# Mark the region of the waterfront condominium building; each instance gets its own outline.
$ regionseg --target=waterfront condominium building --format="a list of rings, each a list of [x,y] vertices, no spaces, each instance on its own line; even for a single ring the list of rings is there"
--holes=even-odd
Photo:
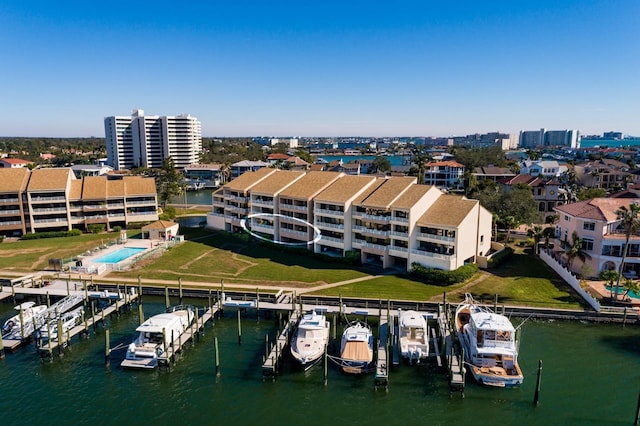
[[[176,168],[182,168],[191,164],[199,162],[199,155],[202,149],[201,124],[196,118],[186,114],[175,116],[145,116],[143,110],[133,110],[131,117],[113,116],[104,118],[107,155],[107,163],[117,170],[139,167],[160,168],[164,160],[170,156],[173,160]]]
[[[491,245],[491,227],[492,215],[475,200],[444,194],[434,185],[418,185],[415,177],[378,177],[366,175],[349,175],[340,172],[298,171],[287,171],[265,168],[254,172],[247,172],[213,193],[213,208],[207,219],[208,228],[237,232],[243,232],[243,221],[255,236],[283,243],[306,246],[315,252],[344,256],[347,251],[358,252],[363,263],[375,264],[385,268],[391,267],[409,270],[414,262],[430,267],[451,270],[489,254]]]
[[[0,169],[0,234],[11,236],[47,231],[67,231],[75,228],[85,230],[92,224],[104,224],[108,230],[116,225],[126,227],[129,223],[154,221],[158,219],[155,179],[138,176],[88,176],[78,179],[70,168],[51,168],[30,170],[26,168],[20,169]]]

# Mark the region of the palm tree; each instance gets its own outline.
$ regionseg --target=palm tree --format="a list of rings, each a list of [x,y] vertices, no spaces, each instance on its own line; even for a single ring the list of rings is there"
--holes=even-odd
[[[622,257],[618,272],[619,275],[617,279],[615,291],[615,301],[618,297],[618,291],[628,250],[629,241],[631,234],[635,234],[640,226],[640,206],[636,204],[630,204],[628,209],[626,206],[621,206],[616,212],[617,217],[620,221],[620,225],[623,226],[625,233],[625,243],[623,249]]]
[[[639,283],[630,278],[625,278],[625,280],[622,285],[624,292],[623,296],[623,300],[627,297],[628,293],[632,291],[636,294],[640,293],[640,288]]]
[[[618,274],[615,270],[611,269],[607,269],[609,270],[605,270],[600,274],[600,278],[608,283],[610,290],[611,298],[613,298],[613,288],[614,288],[613,284],[618,278]]]
[[[528,238],[529,237],[534,239],[534,254],[538,254],[538,246],[543,237],[543,227],[539,225],[535,225],[527,231]]]
[[[555,237],[555,228],[553,227],[548,227],[544,228],[542,237],[544,238],[545,242],[545,250],[548,246],[549,242],[550,239]]]
[[[520,222],[513,216],[506,216],[502,221],[505,227],[507,232],[506,237],[506,242],[508,245],[511,230],[515,228],[520,225]]]
[[[573,262],[576,258],[580,259],[584,263],[590,256],[584,249],[582,245],[582,240],[579,236],[575,230],[572,235],[572,243],[566,248],[565,253],[567,260],[567,264],[569,271],[571,271]]]
[[[417,184],[424,184],[425,182],[426,163],[431,160],[431,156],[424,145],[415,145],[412,149],[412,157],[411,161],[417,168]]]

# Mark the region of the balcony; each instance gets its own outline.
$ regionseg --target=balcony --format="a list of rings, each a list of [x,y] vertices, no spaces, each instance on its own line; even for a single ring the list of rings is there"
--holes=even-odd
[[[325,228],[343,230],[344,228],[344,224],[337,224],[325,222],[316,222],[315,225],[319,228]]]
[[[328,242],[344,245],[344,239],[336,238],[322,235],[320,241],[323,242]]]
[[[389,246],[389,254],[398,256],[403,257],[407,257],[409,252],[409,249],[404,247],[393,246]]]
[[[298,236],[303,237],[306,241],[309,237],[309,233],[285,228],[281,228],[280,231],[281,234],[285,234],[284,233]]]
[[[317,215],[321,214],[322,215],[326,215],[334,217],[344,217],[344,211],[326,209],[316,208],[314,212]]]
[[[262,206],[272,208],[274,207],[273,198],[271,201],[256,197],[251,199],[251,202],[253,206]]]
[[[389,231],[386,231],[368,228],[369,227],[359,226],[355,226],[355,224],[352,228],[353,233],[354,232],[359,232],[371,235],[386,237],[389,235]]]
[[[408,232],[401,232],[393,231],[389,231],[389,236],[397,237],[405,239],[408,239],[409,237],[409,236]]]
[[[438,259],[447,260],[454,258],[454,255],[446,255],[437,253],[429,252],[423,250],[417,249],[412,249],[410,253],[415,254],[422,256]]]
[[[0,204],[10,204],[19,203],[21,199],[17,198],[1,198],[0,200]]]
[[[150,205],[154,205],[156,204],[155,200],[151,200],[143,201],[145,200],[141,200],[139,201],[127,201],[126,204],[128,206]]]
[[[362,213],[355,212],[351,215],[355,218],[367,219],[367,220],[379,222],[384,223],[389,223],[391,220],[391,216],[373,215]]]
[[[38,196],[32,196],[30,199],[31,202],[39,203],[42,202],[67,201],[65,196],[52,196],[48,197]]]
[[[453,237],[442,236],[433,234],[418,232],[417,235],[418,238],[422,238],[427,240],[438,241],[438,242],[443,241],[453,243],[455,243],[455,238]]]
[[[391,222],[400,223],[409,223],[409,219],[407,218],[395,216],[392,216],[391,218]]]
[[[273,235],[274,233],[274,229],[273,225],[271,225],[264,223],[260,224],[256,223],[257,224],[252,224],[250,228],[251,228],[252,231],[268,233],[268,234]]]
[[[10,226],[14,227],[23,225],[21,221],[0,221],[0,227],[5,227]]]
[[[66,207],[57,207],[53,208],[33,208],[33,213],[35,214],[62,213],[66,213],[67,211]]]
[[[367,248],[382,251],[387,251],[387,249],[391,246],[378,244],[363,241],[363,242],[360,243],[361,248]]]
[[[18,209],[14,209],[12,210],[0,210],[0,215],[4,216],[7,215],[20,215],[21,213],[22,212]]]
[[[45,219],[35,219],[34,218],[33,223],[38,224],[55,224],[56,226],[63,225],[67,225],[68,222],[66,218],[47,218]]]
[[[309,209],[308,206],[304,206],[289,204],[282,204],[281,202],[280,206],[280,210],[292,210],[297,211],[308,212]]]

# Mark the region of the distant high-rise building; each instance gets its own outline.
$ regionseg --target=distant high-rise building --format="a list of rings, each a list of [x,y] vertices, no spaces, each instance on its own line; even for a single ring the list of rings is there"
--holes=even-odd
[[[579,148],[580,144],[579,130],[548,130],[542,127],[540,130],[532,131],[520,131],[519,146],[523,148],[534,148],[540,146],[567,146],[573,148]]]
[[[622,139],[624,138],[624,134],[621,132],[612,131],[608,132],[604,132],[603,135],[603,139],[615,139],[617,140]]]
[[[199,155],[202,149],[201,124],[196,118],[186,114],[175,116],[145,116],[143,110],[133,110],[131,117],[113,116],[105,118],[105,133],[107,153],[107,163],[117,170],[138,167],[160,168],[165,158],[169,157],[173,159],[176,168],[181,168],[199,162]]]

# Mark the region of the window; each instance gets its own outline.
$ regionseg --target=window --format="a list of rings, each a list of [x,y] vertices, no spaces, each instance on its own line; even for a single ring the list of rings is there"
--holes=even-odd
[[[584,222],[583,224],[583,228],[584,230],[593,231],[595,230],[595,222]]]
[[[567,215],[565,215],[564,218],[565,221],[570,222],[570,217]]]
[[[590,251],[594,250],[593,249],[593,239],[587,238],[583,238],[581,241],[581,245],[583,250]]]

